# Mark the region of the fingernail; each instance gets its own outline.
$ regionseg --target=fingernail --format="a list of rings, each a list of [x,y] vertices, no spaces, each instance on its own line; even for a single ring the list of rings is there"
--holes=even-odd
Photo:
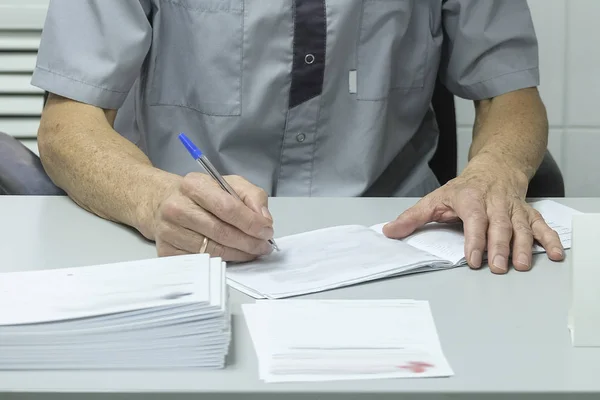
[[[266,207],[262,207],[261,212],[262,210],[262,215],[266,218],[272,221],[273,221],[272,215]]]
[[[265,227],[260,231],[259,236],[261,239],[268,240],[273,238],[274,232],[274,231],[272,227]]]
[[[558,254],[561,258],[563,255],[563,250],[561,248],[555,247],[553,249],[553,253]]]
[[[525,267],[529,267],[529,257],[524,253],[522,253],[518,255],[517,260],[518,263]]]
[[[507,271],[507,258],[501,255],[496,255],[494,258],[493,262],[493,266],[504,271]]]
[[[478,268],[481,266],[482,260],[482,255],[481,251],[477,250],[473,250],[475,251],[472,251],[470,259],[471,263],[471,265]]]

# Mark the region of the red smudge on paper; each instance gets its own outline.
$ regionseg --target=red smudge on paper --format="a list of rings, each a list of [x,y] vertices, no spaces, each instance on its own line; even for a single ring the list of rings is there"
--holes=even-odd
[[[397,368],[410,370],[412,372],[417,373],[421,373],[425,372],[428,368],[432,368],[435,366],[433,365],[428,363],[422,362],[409,362],[408,364],[403,366],[400,366]]]

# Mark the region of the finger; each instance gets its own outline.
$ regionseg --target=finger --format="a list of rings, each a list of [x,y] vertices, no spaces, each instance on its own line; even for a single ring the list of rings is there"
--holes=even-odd
[[[487,240],[488,261],[491,272],[499,274],[505,274],[508,270],[508,261],[510,253],[510,245],[512,238],[513,229],[509,214],[508,206],[504,203],[496,205],[492,205],[493,208],[489,210],[489,222]]]
[[[268,194],[261,188],[254,185],[242,177],[234,175],[225,177],[228,182],[236,191],[239,196],[246,205],[256,212],[261,214],[271,221],[274,220],[268,208]]]
[[[158,257],[162,257],[175,256],[181,255],[190,254],[190,253],[183,250],[177,248],[173,246],[167,242],[162,240],[156,240],[156,248]]]
[[[213,257],[221,257],[224,261],[231,262],[243,262],[252,260],[257,258],[257,255],[248,254],[235,249],[223,246],[211,241],[209,241],[205,252],[209,254]],[[195,250],[184,250],[179,248],[164,240],[157,241],[157,252],[159,257],[174,256],[180,255],[195,254],[199,254],[200,246]]]
[[[434,213],[436,205],[432,197],[425,196],[414,205],[406,210],[397,217],[394,221],[390,222],[384,226],[382,231],[384,235],[390,238],[399,239],[407,237],[420,227],[434,220]]]
[[[526,271],[531,269],[532,249],[534,239],[529,217],[527,212],[523,207],[519,207],[514,210],[512,218],[513,240],[512,262],[516,270],[521,271]]]
[[[244,262],[254,260],[259,256],[242,252],[236,249],[225,246],[212,240],[209,240],[206,250],[207,253],[214,257],[221,257],[224,261],[233,262]]]
[[[179,248],[193,253],[197,253],[205,236],[214,241],[248,254],[263,255],[272,253],[272,248],[268,242],[248,235],[203,210],[189,199],[182,198],[174,205],[166,204],[163,210],[163,216],[164,221],[157,226],[157,236]]]
[[[201,224],[207,228],[201,231],[210,239],[227,247],[231,247],[247,254],[260,255],[268,255],[273,251],[273,247],[265,240],[258,239],[248,235],[236,228],[222,221],[210,214],[203,214]]]
[[[182,194],[190,198],[202,208],[209,212],[221,220],[237,228],[248,235],[265,240],[272,239],[274,234],[272,225],[272,221],[260,214],[255,212],[243,203],[224,191],[213,181],[208,177],[201,174],[188,174],[183,180],[181,186]]]
[[[463,226],[465,242],[464,247],[465,257],[469,266],[474,269],[481,268],[483,260],[483,255],[486,249],[486,241],[488,226],[488,220],[485,203],[481,199],[474,197],[461,199],[452,205],[460,219],[463,221]]]
[[[189,254],[194,254],[198,253],[202,245],[202,242],[204,237],[197,233],[183,227],[174,225],[168,222],[162,222],[157,228],[157,235],[162,242],[166,242],[171,246],[181,250]]]
[[[533,233],[533,237],[537,240],[546,251],[549,258],[554,261],[560,261],[564,259],[564,250],[559,236],[557,232],[548,226],[539,212],[533,209],[530,213],[531,226]]]
[[[160,238],[159,242],[160,253],[166,255],[198,254],[202,247],[204,237],[197,233],[184,228],[167,224],[162,224],[159,230]],[[244,252],[237,249],[221,245],[213,241],[209,240],[207,247],[204,251],[212,256],[223,258],[226,261],[247,261],[257,258],[257,255]]]

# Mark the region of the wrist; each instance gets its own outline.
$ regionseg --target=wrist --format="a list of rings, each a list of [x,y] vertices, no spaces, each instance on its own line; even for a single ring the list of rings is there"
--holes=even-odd
[[[532,179],[543,159],[547,147],[546,143],[534,146],[530,146],[522,151],[518,151],[512,146],[506,146],[501,142],[494,142],[482,147],[478,151],[469,154],[474,154],[469,160],[474,161],[481,162],[507,169],[513,173],[522,176],[524,175],[527,182]]]
[[[525,166],[512,157],[508,157],[501,154],[495,154],[487,152],[480,152],[470,160],[462,173],[471,174],[475,174],[479,176],[484,177],[489,180],[500,180],[514,187],[520,193],[525,194],[528,188],[529,182],[536,168],[529,166]]]
[[[156,226],[156,213],[164,199],[178,186],[182,177],[178,175],[172,174],[152,167],[144,175],[144,183],[137,196],[138,200],[134,206],[134,228],[138,230],[143,236],[150,240],[155,240]]]

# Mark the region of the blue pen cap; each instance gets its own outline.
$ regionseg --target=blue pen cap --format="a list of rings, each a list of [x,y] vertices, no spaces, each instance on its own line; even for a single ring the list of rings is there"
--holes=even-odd
[[[200,149],[196,147],[196,146],[184,133],[180,133],[179,138],[182,143],[194,159],[198,159],[202,157],[202,153]]]

